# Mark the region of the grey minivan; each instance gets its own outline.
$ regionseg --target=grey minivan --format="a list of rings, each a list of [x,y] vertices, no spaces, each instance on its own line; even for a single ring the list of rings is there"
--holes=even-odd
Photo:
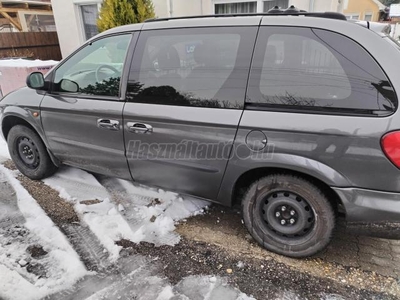
[[[396,90],[400,90],[400,48],[388,36],[371,30],[367,21],[365,26],[347,21],[343,15],[331,13],[279,12],[269,14],[209,16],[149,20],[148,22],[111,29],[93,38],[61,62],[44,77],[41,73],[32,73],[27,80],[27,86],[6,96],[0,101],[1,129],[17,168],[30,179],[39,180],[52,175],[62,163],[89,171],[173,190],[226,205],[241,204],[244,222],[252,236],[266,249],[292,257],[306,257],[321,251],[330,241],[338,214],[345,214],[348,225],[367,229],[368,233],[398,238],[400,218],[400,120]]]

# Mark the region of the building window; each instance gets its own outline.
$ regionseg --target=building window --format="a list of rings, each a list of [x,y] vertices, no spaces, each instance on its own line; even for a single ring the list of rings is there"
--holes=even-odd
[[[371,13],[365,13],[364,20],[367,21],[372,21],[372,18],[373,14]]]
[[[359,14],[347,14],[346,17],[348,20],[359,20]]]
[[[250,2],[232,3],[227,3],[215,4],[215,14],[222,14],[243,13],[253,13],[257,12],[257,3],[255,0],[254,2]]]
[[[56,31],[56,29],[54,17],[52,14],[38,14],[22,13],[24,16],[26,23],[26,30],[32,32],[41,32]]]
[[[87,40],[98,34],[97,24],[98,12],[98,5],[96,4],[93,4],[89,5],[80,5],[81,12],[85,37]]]
[[[289,0],[266,0],[268,1],[264,1],[263,11],[266,12],[267,12],[274,7],[277,6],[283,9],[285,9],[289,7]]]

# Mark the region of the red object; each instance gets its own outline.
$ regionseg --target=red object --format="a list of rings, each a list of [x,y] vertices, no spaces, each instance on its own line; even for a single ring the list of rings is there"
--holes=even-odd
[[[396,131],[385,134],[382,138],[381,141],[381,145],[383,150],[385,154],[389,159],[396,167],[400,168],[400,131]]]

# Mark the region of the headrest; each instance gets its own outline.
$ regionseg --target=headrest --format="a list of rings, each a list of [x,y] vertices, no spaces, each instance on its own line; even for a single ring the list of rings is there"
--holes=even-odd
[[[212,44],[208,44],[204,43],[205,44],[200,44],[196,46],[193,54],[194,56],[194,60],[195,60],[197,64],[203,65],[207,67],[216,67],[218,63],[218,53],[216,45]]]
[[[161,50],[158,56],[158,64],[160,69],[166,71],[175,70],[180,68],[181,67],[180,62],[180,58],[178,52],[175,47],[171,46],[170,45],[167,49],[163,50]]]
[[[273,65],[276,64],[277,56],[277,50],[276,46],[272,45],[267,45],[266,53],[265,57],[265,61],[264,62],[269,65]]]

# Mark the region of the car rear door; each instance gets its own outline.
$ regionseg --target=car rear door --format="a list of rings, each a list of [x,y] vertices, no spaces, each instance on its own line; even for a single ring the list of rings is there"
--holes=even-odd
[[[257,32],[257,26],[246,27],[222,27],[184,28],[141,31],[129,75],[127,90],[127,102],[123,112],[127,158],[133,179],[146,184],[174,190],[184,193],[210,199],[216,198],[227,164],[243,110],[245,93],[252,53]]]
[[[123,86],[124,63],[132,37],[132,32],[100,38],[88,44],[73,55],[55,70],[53,87],[52,92],[46,95],[41,104],[41,112],[42,122],[50,148],[54,155],[64,163],[94,172],[127,179],[131,178],[125,155],[125,148],[123,138],[123,123],[122,114],[124,103],[120,91]]]

